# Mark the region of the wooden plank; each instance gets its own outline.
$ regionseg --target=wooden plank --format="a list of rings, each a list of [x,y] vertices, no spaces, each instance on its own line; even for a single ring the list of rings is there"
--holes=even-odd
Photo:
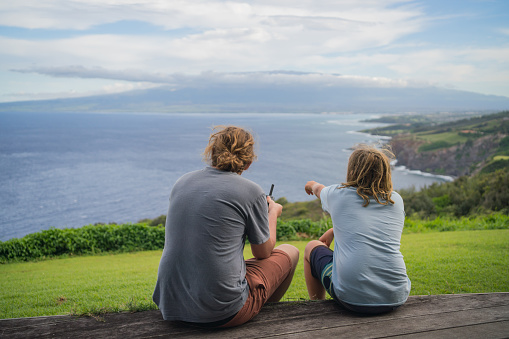
[[[467,326],[452,330],[448,329],[424,332],[392,337],[390,338],[403,339],[401,338],[410,339],[429,339],[431,336],[435,339],[480,338],[501,339],[505,339],[509,337],[509,324],[506,320],[501,322]]]
[[[342,327],[351,327],[362,326],[366,329],[388,326],[387,319],[395,320],[395,324],[400,322],[405,323],[419,322],[418,317],[426,318],[435,315],[438,320],[445,314],[471,310],[476,314],[487,317],[489,312],[484,311],[492,307],[507,306],[509,294],[498,295],[494,294],[485,295],[458,295],[440,296],[412,297],[405,306],[393,313],[372,317],[359,316],[344,310],[333,302],[324,302],[316,304],[309,303],[294,307],[284,307],[280,305],[265,309],[267,315],[261,314],[251,322],[243,326],[242,335],[249,337],[269,337],[275,333],[281,335],[287,333],[296,333],[310,331],[319,331],[333,326]],[[391,325],[389,330],[397,331],[392,334],[402,334]],[[506,315],[509,313],[507,310],[498,310]],[[460,314],[468,319],[470,315]]]
[[[463,331],[469,334],[480,332],[487,328],[495,333],[509,333],[508,323],[509,317],[509,293],[486,294],[445,295],[439,296],[412,296],[404,306],[392,313],[378,316],[359,316],[343,309],[333,301],[277,303],[266,305],[257,317],[238,328],[218,330],[207,330],[186,326],[176,322],[163,321],[159,311],[150,311],[135,313],[108,314],[100,317],[83,317],[61,316],[11,319],[0,320],[0,338],[57,337],[82,338],[99,337],[145,338],[178,337],[182,338],[198,336],[208,338],[241,337],[247,338],[280,336],[293,338],[320,335],[367,337],[394,336],[414,336],[439,333],[445,336]]]
[[[435,332],[439,331],[444,334],[450,334],[454,336],[458,331],[466,327],[481,325],[489,325],[496,324],[497,327],[505,327],[506,335],[509,335],[509,305],[500,307],[483,309],[483,313],[475,310],[441,313],[431,315],[406,318],[394,318],[380,319],[378,316],[371,321],[362,322],[355,324],[328,325],[324,325],[325,328],[317,329],[291,331],[287,333],[281,333],[280,338],[299,338],[308,337],[311,332],[313,336],[328,338],[330,337],[363,338],[380,338],[396,336],[403,336],[417,334],[427,334],[428,337],[433,336]]]
[[[178,323],[170,323],[163,320],[159,311],[146,311],[148,312],[108,314],[103,316],[91,317],[72,317],[68,316],[64,321],[60,318],[56,321],[52,321],[52,317],[45,317],[34,323],[30,322],[25,326],[18,320],[15,322],[16,326],[4,326],[0,320],[0,338],[28,338],[65,337],[74,338],[109,337],[113,338],[121,336],[127,338],[134,338],[140,336],[136,334],[159,333],[171,333],[178,336],[181,332],[188,333],[194,333],[201,330],[181,325]]]

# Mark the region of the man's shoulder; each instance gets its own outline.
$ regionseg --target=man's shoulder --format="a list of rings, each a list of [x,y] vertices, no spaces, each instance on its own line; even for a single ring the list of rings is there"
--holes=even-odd
[[[245,193],[248,196],[256,196],[263,195],[265,194],[263,190],[260,185],[246,178],[242,177],[239,174],[235,179],[231,181],[232,185],[234,185],[238,192],[242,194],[241,192]]]
[[[198,177],[204,176],[204,169],[198,169],[200,170],[195,170],[184,174],[178,179],[177,179],[176,183],[188,181],[186,180],[194,180]]]
[[[238,194],[241,196],[245,194],[249,196],[265,194],[260,185],[242,176],[232,172],[218,170],[211,167],[205,167],[205,168],[186,173],[178,179],[174,186],[180,187],[182,185],[189,187],[213,187],[218,190],[223,191],[229,191],[231,196]]]

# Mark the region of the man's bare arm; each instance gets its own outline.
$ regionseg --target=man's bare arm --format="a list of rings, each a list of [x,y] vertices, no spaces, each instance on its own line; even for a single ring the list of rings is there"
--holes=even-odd
[[[281,215],[283,207],[279,204],[275,202],[269,197],[266,198],[269,204],[269,208],[268,215],[269,223],[270,237],[265,243],[257,245],[251,243],[251,249],[253,256],[257,259],[263,259],[268,258],[271,254],[275,246],[276,240],[277,218]]]

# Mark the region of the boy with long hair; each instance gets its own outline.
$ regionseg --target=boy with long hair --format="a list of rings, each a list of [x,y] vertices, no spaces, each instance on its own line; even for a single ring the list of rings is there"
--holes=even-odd
[[[314,195],[320,199],[324,210],[330,213],[333,227],[324,233],[319,240],[314,240],[308,243],[305,250],[304,265],[306,283],[310,299],[325,299],[325,290],[337,302],[352,311],[367,314],[378,314],[391,311],[402,305],[407,300],[411,286],[400,249],[400,243],[405,217],[403,201],[399,194],[393,191],[391,176],[390,159],[394,155],[389,151],[361,144],[350,156],[347,171],[347,181],[339,185],[325,186],[315,181],[306,182],[305,190],[308,195]],[[334,252],[329,248],[334,240]]]

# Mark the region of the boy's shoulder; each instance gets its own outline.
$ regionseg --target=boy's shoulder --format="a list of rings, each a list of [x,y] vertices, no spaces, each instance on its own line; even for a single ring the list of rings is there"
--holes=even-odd
[[[348,199],[352,198],[357,201],[358,200],[363,201],[361,197],[357,193],[357,187],[345,187],[340,184],[335,184],[333,185],[327,186],[324,190],[326,189],[325,193],[329,199]],[[392,191],[391,198],[395,203],[395,205],[403,205],[403,200],[399,193],[395,191]],[[370,199],[371,201],[375,201],[371,196]]]
[[[335,185],[331,185],[324,188],[330,193],[337,194],[345,194],[356,193],[356,188],[354,187],[346,187],[341,184],[333,184]]]
[[[395,191],[392,191],[391,198],[396,203],[401,203],[401,204],[403,203],[403,199],[399,193]]]
[[[396,191],[392,191],[392,196],[396,196],[400,198],[401,198],[401,195]]]
[[[325,187],[324,189],[323,189],[321,194],[322,196],[326,196],[326,199],[330,200],[331,199],[341,199],[351,197],[358,196],[354,187],[345,187],[341,184],[336,184]]]

